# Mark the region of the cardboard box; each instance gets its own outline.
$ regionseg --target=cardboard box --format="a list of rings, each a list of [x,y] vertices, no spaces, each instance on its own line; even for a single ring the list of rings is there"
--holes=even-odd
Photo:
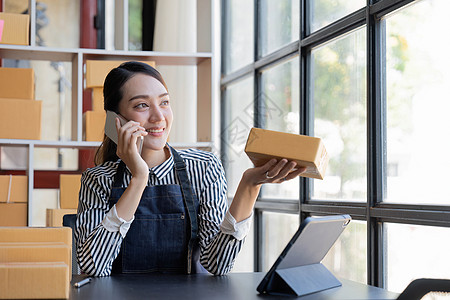
[[[113,68],[117,67],[121,64],[126,61],[99,60],[86,60],[86,88],[103,87],[104,81],[107,75]],[[155,67],[154,61],[140,61],[146,63],[153,67]]]
[[[60,242],[72,247],[72,229],[69,227],[49,228],[47,227],[0,227],[0,242],[40,242],[47,243]]]
[[[0,226],[27,226],[28,220],[28,210],[27,203],[0,203]],[[2,233],[0,233],[0,239],[2,239]]]
[[[305,172],[301,174],[301,176],[320,179],[324,178],[325,173],[329,158],[324,145],[320,138],[294,134],[273,131],[256,128],[252,128],[246,144],[245,151],[255,166],[261,166],[273,158],[280,159],[286,158],[290,161],[296,161],[298,165],[307,168]]]
[[[28,203],[28,177],[24,175],[0,175],[0,202],[7,203]]]
[[[69,298],[70,282],[69,266],[61,262],[38,262],[22,263],[17,262],[13,263],[0,263],[0,299],[54,299]]]
[[[47,213],[46,224],[47,227],[59,227],[63,226],[63,216],[67,214],[77,214],[77,209],[47,209]]]
[[[35,99],[35,89],[34,70],[30,68],[12,68],[0,67],[0,98],[24,99],[33,100]]]
[[[22,139],[39,140],[41,137],[41,121],[42,101],[33,101],[17,99],[0,99],[0,138],[5,139]]]
[[[69,246],[62,242],[0,242],[0,262],[63,262],[70,266],[72,262],[72,247]]]
[[[81,185],[81,174],[60,174],[60,208],[65,209],[77,209],[78,207],[79,193]]]
[[[106,111],[98,112],[91,111],[87,111],[83,114],[84,132],[84,137],[85,141],[103,141],[104,135],[104,129],[106,118]]]
[[[103,112],[104,110],[104,104],[103,91],[103,87],[95,87],[93,88],[92,89],[92,111],[96,111]]]
[[[3,20],[3,29],[2,33],[0,37],[0,44],[29,45],[29,35],[30,19],[28,14],[16,14],[0,12],[0,20]]]

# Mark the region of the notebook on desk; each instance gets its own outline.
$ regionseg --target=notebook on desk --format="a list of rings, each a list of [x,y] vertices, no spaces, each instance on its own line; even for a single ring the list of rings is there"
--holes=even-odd
[[[325,266],[321,262],[351,220],[350,215],[338,215],[334,216],[309,217],[305,219],[271,268],[257,287],[258,292],[263,293],[300,296],[339,286],[342,285]]]

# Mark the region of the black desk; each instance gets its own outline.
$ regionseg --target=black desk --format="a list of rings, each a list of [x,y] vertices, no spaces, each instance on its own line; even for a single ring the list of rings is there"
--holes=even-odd
[[[280,297],[258,294],[256,288],[264,274],[260,273],[231,273],[224,276],[214,276],[206,274],[188,275],[163,275],[159,274],[139,275],[118,275],[102,278],[93,278],[90,283],[79,288],[71,287],[70,299],[163,299],[168,299],[223,300],[282,299],[292,299],[296,297]],[[378,288],[342,279],[343,286],[298,298],[303,300],[332,299],[397,299],[397,294]],[[78,275],[73,277],[72,282],[79,281],[82,277]]]

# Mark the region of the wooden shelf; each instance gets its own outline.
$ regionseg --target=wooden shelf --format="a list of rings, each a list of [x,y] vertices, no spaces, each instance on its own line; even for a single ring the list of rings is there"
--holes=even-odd
[[[212,54],[207,52],[193,53],[180,53],[166,52],[144,51],[110,51],[99,49],[81,49],[53,48],[34,46],[0,45],[0,57],[6,59],[33,60],[56,61],[61,61],[72,62],[77,55],[81,56],[85,59],[120,60],[126,59],[131,60],[150,60],[155,61],[157,65],[197,65],[206,60],[212,58]]]
[[[34,140],[12,139],[0,139],[0,146],[10,146],[19,147],[23,146],[25,147],[32,146],[38,148],[74,148],[78,149],[89,148],[96,148],[100,146],[101,142],[75,141],[54,141]],[[189,143],[177,142],[175,143],[170,143],[171,146],[175,148],[208,148],[212,147],[212,142],[195,142]]]

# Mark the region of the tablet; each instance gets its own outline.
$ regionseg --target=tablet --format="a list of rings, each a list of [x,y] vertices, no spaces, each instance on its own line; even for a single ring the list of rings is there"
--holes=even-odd
[[[258,286],[257,291],[261,293],[280,294],[295,294],[298,296],[309,294],[314,292],[341,285],[341,283],[320,263],[351,220],[350,215],[334,215],[332,216],[309,217],[305,219],[273,265]]]

